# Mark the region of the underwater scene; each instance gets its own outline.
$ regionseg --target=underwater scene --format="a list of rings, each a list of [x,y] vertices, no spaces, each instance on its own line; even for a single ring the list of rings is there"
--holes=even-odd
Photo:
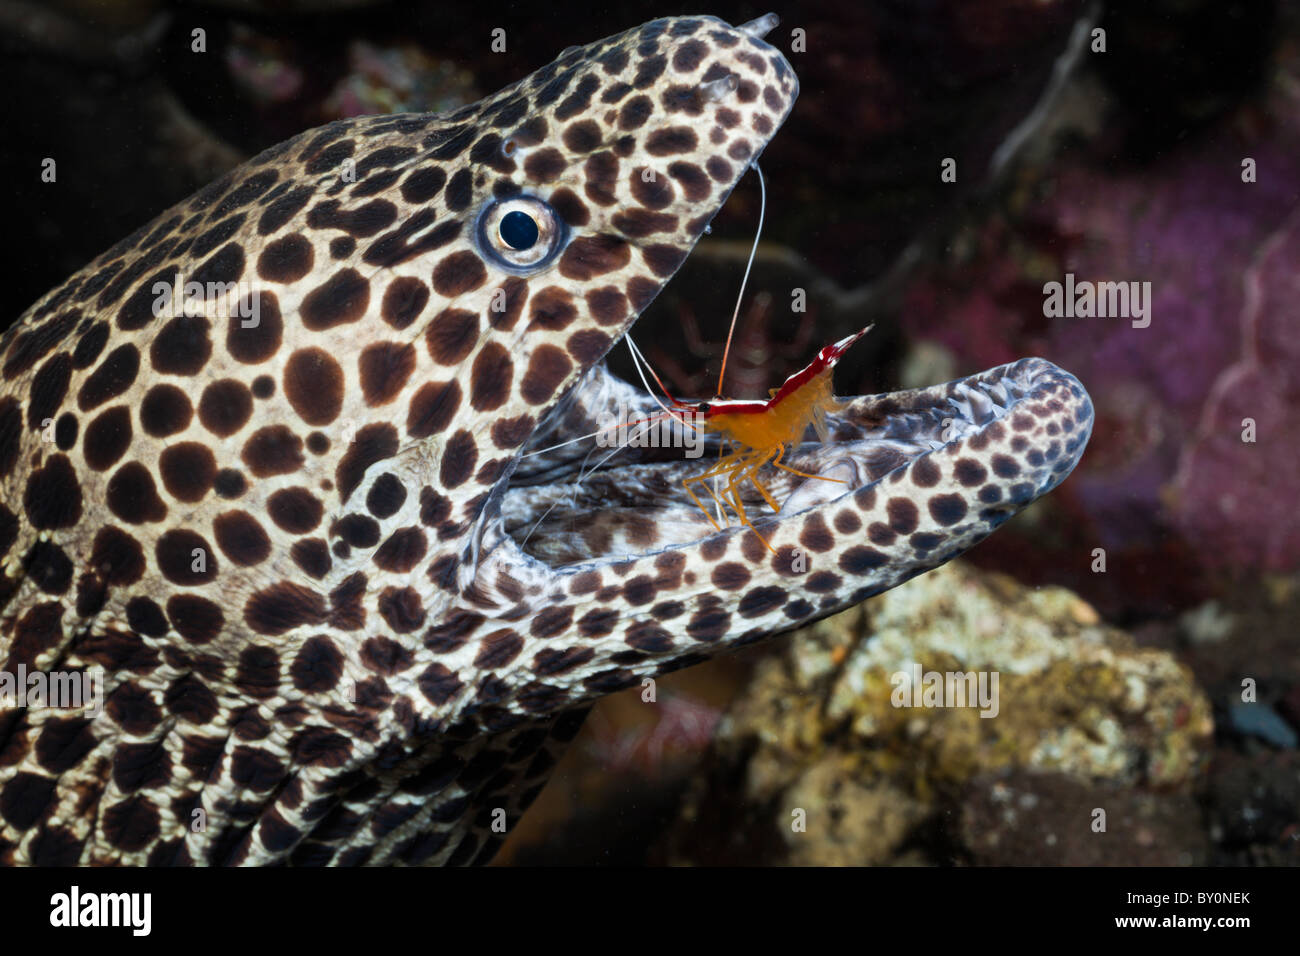
[[[6,77],[0,183],[11,218],[0,359],[0,865],[229,865],[1286,867],[1300,864],[1300,284],[1300,6],[1279,0],[978,0],[603,5],[572,17],[547,8],[354,0],[0,2]]]

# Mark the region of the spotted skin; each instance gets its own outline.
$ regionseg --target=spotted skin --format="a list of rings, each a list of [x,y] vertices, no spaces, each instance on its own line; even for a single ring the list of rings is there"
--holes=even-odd
[[[0,710],[0,864],[359,864],[484,862],[537,793],[593,698],[829,614],[948,560],[1061,480],[1079,458],[1092,423],[1087,394],[1069,374],[1035,358],[934,389],[852,400],[833,421],[833,442],[800,446],[791,465],[846,476],[847,485],[774,476],[782,514],[757,524],[775,555],[748,529],[714,531],[679,491],[695,461],[632,452],[578,483],[581,446],[521,457],[586,428],[617,401],[646,402],[599,363],[674,272],[794,104],[798,83],[784,57],[753,34],[711,18],[663,19],[565,54],[521,83],[451,115],[377,116],[334,123],[275,146],[137,231],[38,302],[0,341],[0,666],[9,672],[104,670],[103,710]],[[564,224],[566,245],[538,270],[507,268],[474,238],[480,209],[520,195],[548,202]],[[155,284],[243,282],[259,308],[256,326],[213,297],[198,315],[154,312]]]

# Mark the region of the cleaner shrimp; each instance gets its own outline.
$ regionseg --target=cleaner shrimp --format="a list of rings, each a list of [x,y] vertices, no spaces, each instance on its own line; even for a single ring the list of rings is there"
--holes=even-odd
[[[840,407],[832,392],[832,371],[841,357],[871,326],[822,348],[807,366],[788,377],[780,387],[770,390],[767,400],[733,400],[720,397],[743,296],[761,236],[766,203],[765,183],[761,171],[755,162],[762,197],[757,231],[727,336],[715,399],[693,403],[676,399],[670,394],[630,335],[624,336],[642,383],[666,416],[686,427],[721,436],[718,462],[701,474],[682,480],[683,488],[717,530],[722,530],[725,509],[729,509],[772,550],[770,543],[757,532],[749,518],[741,496],[742,485],[748,480],[776,514],[782,509],[758,476],[761,469],[768,465],[803,478],[839,482],[845,480],[807,473],[784,464],[784,454],[802,442],[810,426],[823,442],[829,438],[826,416]],[[717,520],[691,486],[704,487],[716,506]],[[647,369],[667,400],[667,404],[655,396],[645,373]],[[664,419],[658,415],[627,424],[651,427]],[[562,446],[558,445],[526,453],[533,456]],[[570,444],[601,433],[597,432],[561,443]],[[601,467],[618,449],[601,458],[595,468]],[[723,477],[726,481],[720,492],[716,486]],[[545,513],[533,526],[534,530],[545,517]]]
[[[840,404],[832,395],[832,370],[840,358],[871,326],[822,348],[809,365],[787,378],[781,386],[770,390],[768,400],[731,400],[720,397],[745,287],[753,264],[765,217],[766,193],[762,172],[756,162],[753,166],[759,180],[761,200],[758,227],[727,336],[715,399],[703,402],[684,402],[673,398],[651,368],[651,373],[670,404],[660,406],[687,426],[689,416],[702,430],[719,434],[723,440],[718,462],[704,473],[683,480],[684,489],[718,531],[722,527],[690,486],[698,485],[710,493],[720,518],[728,505],[743,524],[758,534],[747,514],[741,496],[741,486],[748,480],[776,514],[782,509],[758,477],[760,470],[767,464],[803,478],[840,482],[844,479],[808,474],[783,463],[786,452],[801,443],[810,425],[824,443],[829,437],[825,414],[838,410]],[[643,383],[648,363],[630,336],[626,337]],[[721,493],[716,488],[715,479],[727,478]],[[770,551],[772,545],[758,535]]]
[[[719,511],[728,506],[743,524],[756,532],[741,498],[741,486],[748,480],[776,514],[782,509],[759,478],[759,472],[766,464],[807,479],[841,482],[845,480],[807,473],[784,464],[784,454],[802,442],[808,428],[812,427],[822,442],[830,438],[825,415],[835,412],[840,406],[832,391],[833,368],[846,351],[872,328],[868,327],[821,349],[807,366],[788,377],[780,387],[770,390],[768,400],[737,400],[717,398],[701,402],[687,402],[673,398],[654,375],[669,402],[664,410],[685,422],[689,414],[699,428],[722,436],[723,443],[717,463],[702,474],[683,479],[683,488],[718,531],[722,527],[691,486],[696,484],[708,491]],[[628,342],[640,367],[645,360],[634,343]],[[716,479],[727,479],[720,492],[716,486]],[[759,535],[770,550],[772,546]]]

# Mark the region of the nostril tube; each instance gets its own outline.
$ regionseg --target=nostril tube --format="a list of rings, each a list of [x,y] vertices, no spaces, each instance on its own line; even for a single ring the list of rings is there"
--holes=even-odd
[[[762,39],[779,24],[779,17],[774,13],[770,13],[738,26],[736,29],[757,39]]]
[[[705,99],[711,102],[717,102],[736,90],[739,81],[735,74],[729,74],[723,77],[701,84],[700,89]]]

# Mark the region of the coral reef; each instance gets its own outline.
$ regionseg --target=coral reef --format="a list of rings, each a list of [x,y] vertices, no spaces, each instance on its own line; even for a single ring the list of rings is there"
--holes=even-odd
[[[758,667],[754,680],[722,722],[705,775],[692,790],[666,845],[673,862],[873,863],[970,860],[1060,862],[1191,862],[1180,857],[1133,856],[1127,839],[1091,842],[1069,835],[1091,835],[1093,807],[1107,809],[1107,831],[1186,831],[1199,827],[1191,792],[1204,764],[1213,727],[1210,706],[1188,669],[1164,651],[1138,647],[1130,636],[1101,622],[1093,608],[1063,588],[1027,589],[1006,576],[984,573],[958,562],[907,583],[873,602],[815,625]],[[915,672],[983,674],[994,694],[974,706],[912,706],[921,699],[907,689]],[[1003,822],[998,839],[976,838],[981,812],[1013,798],[1044,804],[1028,830]],[[716,814],[739,812],[748,819],[749,827],[715,827]],[[714,846],[722,831],[740,835],[735,846]],[[807,830],[792,829],[791,816],[804,810]],[[1199,860],[1205,851],[1184,841],[1177,845]],[[1043,838],[1048,831],[1061,833],[1055,850]]]

